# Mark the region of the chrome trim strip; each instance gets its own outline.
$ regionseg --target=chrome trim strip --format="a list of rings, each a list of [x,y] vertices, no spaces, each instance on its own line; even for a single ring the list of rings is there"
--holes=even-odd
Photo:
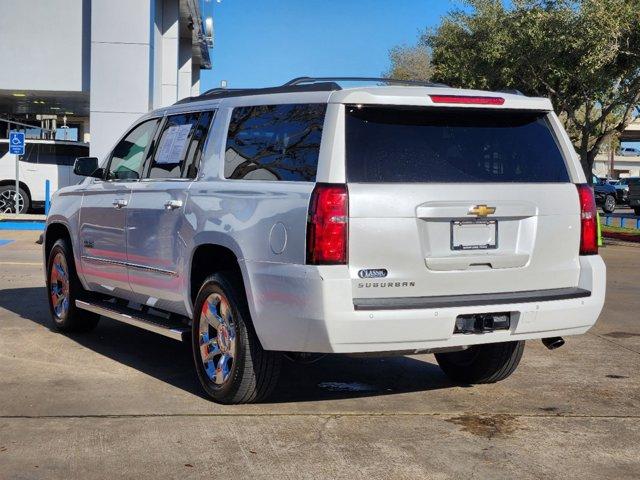
[[[169,270],[133,263],[125,262],[126,266],[132,268],[148,271],[155,273],[158,273],[170,276],[177,276],[177,272]]]
[[[189,332],[189,328],[185,327],[183,330],[167,327],[157,323],[116,310],[115,308],[111,308],[79,300],[75,300],[75,304],[77,308],[95,313],[112,319],[124,323],[149,331],[156,333],[175,340],[182,341],[185,334]]]
[[[177,276],[177,272],[173,271],[149,266],[145,265],[104,258],[102,257],[97,257],[86,255],[81,255],[82,260],[92,262],[103,263],[121,266],[158,273],[170,276]]]
[[[119,260],[108,259],[100,257],[96,257],[87,255],[82,255],[81,258],[84,262],[85,261],[110,264],[122,266],[126,266],[126,262],[118,261]]]

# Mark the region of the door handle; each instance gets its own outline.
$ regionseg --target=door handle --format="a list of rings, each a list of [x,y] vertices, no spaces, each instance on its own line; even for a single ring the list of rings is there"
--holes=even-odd
[[[172,210],[182,208],[183,204],[182,200],[177,200],[173,199],[175,200],[169,200],[165,202],[164,206],[166,210]]]
[[[112,202],[113,206],[117,209],[120,209],[127,206],[128,204],[128,200],[124,199],[116,199]]]

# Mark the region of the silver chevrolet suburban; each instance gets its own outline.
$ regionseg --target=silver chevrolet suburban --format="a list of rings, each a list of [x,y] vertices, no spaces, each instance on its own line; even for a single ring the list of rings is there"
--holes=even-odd
[[[134,124],[102,162],[89,156],[75,160],[75,173],[86,177],[82,183],[59,190],[54,197],[43,240],[48,302],[55,327],[62,332],[91,330],[103,316],[192,344],[195,369],[206,394],[222,404],[264,400],[276,384],[283,356],[298,359],[321,353],[357,353],[388,354],[432,353],[450,379],[467,384],[496,382],[512,374],[522,357],[525,340],[540,339],[551,349],[563,344],[562,336],[584,333],[594,325],[604,304],[606,267],[598,253],[595,202],[577,157],[548,100],[512,93],[460,90],[440,85],[378,80],[372,86],[341,88],[349,78],[326,79],[303,77],[274,88],[211,91],[149,113]]]

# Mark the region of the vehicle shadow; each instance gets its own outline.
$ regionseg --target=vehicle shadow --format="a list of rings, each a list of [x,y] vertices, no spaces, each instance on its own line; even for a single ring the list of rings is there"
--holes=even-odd
[[[309,364],[298,364],[284,359],[281,377],[275,392],[266,402],[271,403],[305,402],[375,396],[448,388],[454,386],[443,374],[431,356],[427,357],[432,363],[420,359],[408,357],[351,357],[343,355],[329,355]],[[192,365],[191,346],[103,317],[94,332],[79,334],[65,334],[79,344],[99,354],[193,394],[204,398]],[[0,307],[12,312],[24,319],[52,329],[43,287],[0,289]]]

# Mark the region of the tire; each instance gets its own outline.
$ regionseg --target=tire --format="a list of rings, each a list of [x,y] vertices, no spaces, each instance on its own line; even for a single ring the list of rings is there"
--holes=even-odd
[[[279,376],[282,357],[281,353],[263,350],[252,325],[241,280],[238,276],[228,272],[222,272],[209,276],[204,282],[196,298],[192,328],[192,345],[194,363],[198,378],[207,396],[218,403],[229,404],[252,403],[265,399],[275,388]]]
[[[0,187],[0,213],[15,213],[15,185],[5,185]],[[21,187],[19,189],[19,195],[21,206],[19,213],[27,213],[31,207],[31,200],[27,192]]]
[[[607,195],[605,198],[602,208],[605,213],[612,213],[615,211],[616,207],[616,199],[615,197],[611,195]]]
[[[55,329],[61,332],[85,332],[93,330],[99,322],[99,315],[76,308],[75,300],[83,295],[84,291],[77,276],[71,247],[65,239],[58,239],[50,250],[48,258],[46,282],[48,305]]]
[[[436,360],[446,375],[453,381],[457,383],[468,384],[495,383],[508,377],[514,372],[520,361],[524,350],[525,341],[516,341],[472,346],[465,350],[457,352],[441,353],[435,353]]]

